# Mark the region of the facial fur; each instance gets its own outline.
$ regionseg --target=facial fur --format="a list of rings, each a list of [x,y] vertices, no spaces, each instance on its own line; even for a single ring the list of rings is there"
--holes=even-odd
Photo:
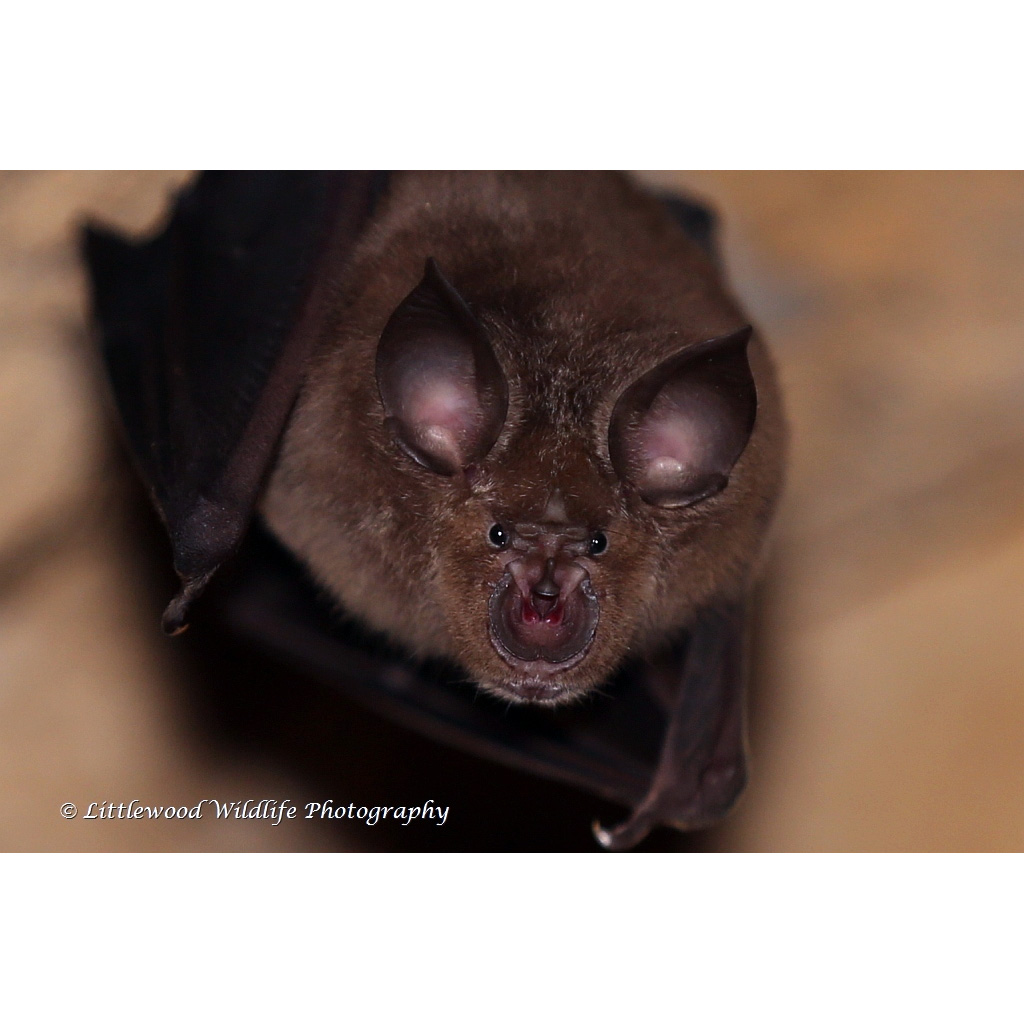
[[[643,376],[684,350],[734,333],[748,322],[726,293],[712,262],[680,231],[660,204],[620,175],[588,173],[414,173],[394,174],[389,194],[348,265],[335,269],[333,305],[267,487],[261,509],[271,528],[307,565],[345,610],[417,654],[453,658],[484,688],[508,700],[563,704],[594,690],[628,657],[648,654],[671,638],[709,599],[742,593],[749,582],[781,483],[783,427],[772,367],[756,333],[746,349],[757,397],[756,421],[723,490],[680,508],[653,504],[613,457],[608,435],[618,400]],[[493,446],[464,465],[423,465],[399,443],[379,384],[378,346],[395,311],[420,282],[431,259],[474,315],[507,385],[507,407]],[[489,533],[497,523],[508,543],[495,544]],[[537,649],[554,657],[516,658]],[[604,534],[606,550],[590,540]]]

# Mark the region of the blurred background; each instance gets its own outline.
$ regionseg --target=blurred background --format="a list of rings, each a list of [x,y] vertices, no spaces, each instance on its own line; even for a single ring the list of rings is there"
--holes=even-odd
[[[793,434],[789,477],[761,593],[751,710],[752,782],[725,825],[695,838],[654,835],[645,848],[735,850],[1018,850],[1024,847],[1024,275],[1024,173],[639,172],[644,181],[706,199],[720,214],[722,247],[732,286],[774,349]],[[357,710],[327,729],[309,692],[278,692],[251,666],[252,700],[267,712],[244,723],[211,711],[202,694],[211,677],[188,649],[161,636],[157,620],[172,583],[159,572],[160,549],[118,448],[91,350],[75,231],[87,216],[135,233],[153,226],[188,172],[5,172],[0,175],[0,850],[592,849],[588,826],[595,815],[614,821],[621,811],[558,787],[448,753]],[[288,797],[297,803],[344,794],[345,799],[395,803],[430,797],[452,805],[448,824],[431,835],[316,822],[63,820],[61,804],[108,800],[192,805],[201,798]]]

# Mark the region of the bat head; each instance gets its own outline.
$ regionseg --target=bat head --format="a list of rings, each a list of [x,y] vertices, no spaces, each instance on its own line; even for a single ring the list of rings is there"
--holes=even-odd
[[[391,246],[354,275],[346,318],[363,326],[335,329],[308,378],[263,502],[266,519],[349,611],[417,653],[453,657],[485,690],[513,702],[565,704],[595,690],[627,659],[665,644],[704,604],[726,591],[743,589],[779,483],[770,452],[773,415],[763,427],[751,355],[752,330],[718,291],[707,259],[696,257],[704,293],[666,302],[655,281],[648,296],[621,255],[604,251],[572,267],[563,240],[557,254],[538,252],[531,275],[529,250],[510,258],[507,239],[468,229],[460,237],[462,252],[421,230],[415,244],[428,252],[412,290],[388,260],[408,262],[411,243]],[[774,395],[764,353],[757,351],[769,401]]]
[[[536,395],[526,418],[533,428],[512,431],[500,454],[488,458],[507,425],[508,384],[482,324],[431,258],[421,281],[389,317],[376,352],[376,378],[386,425],[400,451],[424,471],[448,478],[451,490],[462,498],[439,542],[437,582],[447,627],[464,659],[487,688],[515,701],[564,702],[593,689],[622,659],[651,595],[651,552],[663,530],[628,515],[628,497],[662,510],[692,507],[722,491],[753,430],[757,396],[746,353],[750,327],[685,349],[654,366],[618,394],[608,422],[588,424],[603,430],[605,443],[592,450],[590,434],[544,430],[546,394]]]

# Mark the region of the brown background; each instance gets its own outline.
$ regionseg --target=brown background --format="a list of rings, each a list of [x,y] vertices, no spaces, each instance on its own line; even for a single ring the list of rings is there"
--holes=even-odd
[[[754,780],[732,819],[705,839],[712,848],[768,850],[983,850],[1024,848],[1024,287],[1024,173],[643,172],[646,179],[708,198],[722,215],[724,250],[735,289],[775,349],[794,437],[790,478],[766,575],[753,706]],[[85,334],[83,278],[73,245],[73,227],[87,214],[135,231],[151,225],[186,172],[6,172],[0,176],[0,849],[330,849],[345,845],[336,831],[301,821],[276,830],[261,822],[86,822],[59,817],[62,802],[131,798],[186,805],[205,796],[288,794],[299,801],[308,785],[281,766],[209,741],[194,725],[175,678],[181,668],[157,630],[122,515],[116,473]]]

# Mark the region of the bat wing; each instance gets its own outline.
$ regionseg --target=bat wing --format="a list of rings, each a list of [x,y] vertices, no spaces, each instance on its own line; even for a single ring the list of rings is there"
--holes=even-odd
[[[167,632],[183,629],[187,609],[219,566],[238,548],[302,379],[305,363],[314,343],[327,288],[321,268],[338,265],[360,232],[381,186],[381,175],[369,172],[207,172],[179,197],[164,231],[137,244],[98,227],[86,228],[83,244],[91,279],[93,312],[100,329],[104,357],[126,438],[169,534],[181,590],[164,615]]]
[[[595,823],[595,836],[604,847],[614,850],[628,849],[646,837],[656,825],[667,824],[684,831],[708,827],[721,819],[731,808],[747,782],[745,719],[744,609],[742,603],[724,602],[702,609],[689,633],[688,641],[667,652],[661,660],[643,666],[650,685],[666,695],[664,706],[666,721],[659,755],[645,794],[625,822],[609,830]]]
[[[326,299],[325,266],[337,273],[384,188],[385,176],[372,172],[207,172],[179,197],[166,228],[151,239],[133,243],[99,227],[87,228],[83,242],[105,362],[127,441],[169,534],[181,589],[164,614],[167,631],[183,629],[186,612],[220,566],[246,541],[232,572],[201,609],[210,623],[326,682],[346,696],[402,725],[474,754],[569,784],[634,808],[617,829],[594,828],[603,845],[617,850],[637,844],[657,824],[701,828],[725,812],[743,785],[742,688],[742,618],[738,605],[709,608],[659,663],[629,665],[589,704],[551,715],[543,710],[503,705],[480,696],[450,665],[418,667],[351,625],[340,624],[300,566],[258,524],[248,529],[259,491],[299,389]],[[714,217],[706,208],[676,197],[665,199],[680,225],[692,239],[713,254]]]

